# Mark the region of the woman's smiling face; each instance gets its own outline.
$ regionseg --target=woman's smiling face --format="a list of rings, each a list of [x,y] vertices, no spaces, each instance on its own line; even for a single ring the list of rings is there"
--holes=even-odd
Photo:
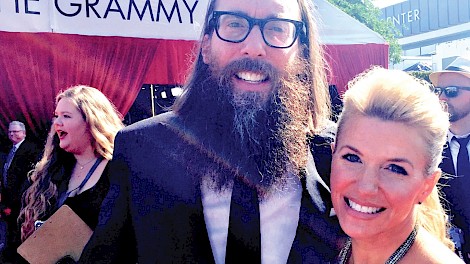
[[[357,115],[354,115],[344,122],[336,144],[333,156],[331,179],[332,201],[342,227],[347,234],[353,238],[364,238],[373,237],[390,232],[394,233],[398,230],[408,229],[415,224],[414,211],[416,204],[423,201],[431,191],[435,183],[435,175],[430,176],[426,175],[426,146],[424,140],[417,129],[395,122]]]

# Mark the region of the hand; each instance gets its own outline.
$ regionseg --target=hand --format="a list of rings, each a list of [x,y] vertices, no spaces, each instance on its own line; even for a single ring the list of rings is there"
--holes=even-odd
[[[11,213],[11,209],[9,208],[5,208],[3,211],[3,213],[7,216],[9,216]]]
[[[72,257],[67,255],[68,256],[65,256],[60,259],[55,263],[57,264],[73,264],[77,263]]]

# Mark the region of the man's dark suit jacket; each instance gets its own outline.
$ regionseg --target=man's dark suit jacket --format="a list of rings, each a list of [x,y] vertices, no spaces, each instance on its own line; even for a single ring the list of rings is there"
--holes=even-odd
[[[139,122],[122,130],[116,137],[114,155],[111,167],[111,186],[107,197],[103,202],[98,226],[83,253],[79,263],[214,263],[214,260],[204,219],[199,180],[201,176],[210,173],[225,175],[252,173],[249,159],[239,155],[233,149],[237,147],[230,144],[222,121],[205,122],[204,117],[183,119],[171,112]],[[302,181],[303,191],[298,228],[289,258],[289,263],[326,263],[335,257],[339,248],[342,244],[338,222],[335,218],[329,217],[330,209],[329,203],[324,203],[323,199],[329,199],[328,191],[314,178],[309,179],[313,188],[306,189],[305,177]],[[321,197],[325,192],[327,197]]]
[[[27,176],[29,172],[33,169],[40,156],[42,149],[36,144],[25,139],[16,151],[13,159],[8,170],[7,179],[6,185],[2,174],[1,177],[2,184],[1,193],[1,203],[2,207],[6,207],[11,209],[10,215],[4,216],[8,225],[8,243],[11,244],[6,246],[13,250],[13,255],[16,251],[16,247],[20,244],[19,229],[17,221],[21,207],[21,199],[23,193],[29,185],[29,182]],[[1,169],[3,174],[3,165]]]
[[[21,191],[24,191],[25,183],[27,180],[27,175],[34,167],[42,150],[38,145],[27,140],[24,140],[17,150],[8,170],[7,183],[3,182],[3,174],[2,177],[2,203],[11,209],[12,209],[12,213],[17,212],[21,209]],[[2,171],[3,173],[3,166]]]
[[[470,264],[470,259],[466,253],[470,253],[470,194],[469,190],[470,184],[470,180],[466,177],[456,177],[451,151],[447,143],[443,153],[443,160],[440,167],[443,172],[449,174],[450,179],[443,177],[440,181],[444,184],[442,190],[445,196],[445,201],[443,203],[447,209],[449,209],[452,220],[452,224],[461,229],[463,233],[464,243],[462,247],[465,262]]]

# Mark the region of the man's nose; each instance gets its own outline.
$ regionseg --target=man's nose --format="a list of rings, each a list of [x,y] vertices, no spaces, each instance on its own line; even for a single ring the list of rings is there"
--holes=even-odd
[[[441,92],[443,93],[440,93],[439,98],[441,101],[447,101],[448,99],[448,98],[445,94],[445,92]]]
[[[259,57],[266,56],[266,48],[268,47],[265,42],[262,35],[260,27],[257,25],[255,25],[245,40],[242,42],[243,46],[241,50],[242,54],[251,57]]]

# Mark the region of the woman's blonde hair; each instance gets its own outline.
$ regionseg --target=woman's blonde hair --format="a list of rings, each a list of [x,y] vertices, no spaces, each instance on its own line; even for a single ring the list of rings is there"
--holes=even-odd
[[[426,153],[423,153],[427,160],[426,163],[425,174],[430,176],[435,172],[440,170],[438,166],[442,159],[443,146],[445,145],[447,132],[449,128],[449,117],[439,101],[438,97],[432,92],[429,84],[424,81],[415,78],[400,70],[389,70],[378,67],[374,67],[361,74],[348,84],[349,88],[345,93],[343,99],[344,107],[338,122],[337,138],[340,138],[344,123],[358,115],[377,118],[387,121],[398,122],[417,129],[426,143]],[[440,202],[438,186],[434,186],[432,193],[418,206],[417,217],[417,223],[446,244],[449,248],[453,248],[453,244],[447,236],[447,219],[446,214]]]
[[[22,203],[23,207],[18,218],[18,222],[21,226],[21,238],[23,242],[34,230],[34,222],[49,214],[57,209],[58,190],[66,190],[68,185],[73,168],[76,162],[73,154],[67,152],[59,147],[59,139],[52,124],[48,136],[43,155],[40,161],[36,164],[35,169],[29,174],[32,184],[23,195]],[[58,94],[56,98],[56,104],[61,100],[65,98],[69,99],[77,108],[81,114],[86,124],[91,136],[91,144],[97,157],[102,157],[107,160],[111,160],[114,146],[114,138],[118,131],[123,128],[122,117],[115,107],[106,97],[102,92],[95,88],[87,86],[79,85],[70,88]]]

